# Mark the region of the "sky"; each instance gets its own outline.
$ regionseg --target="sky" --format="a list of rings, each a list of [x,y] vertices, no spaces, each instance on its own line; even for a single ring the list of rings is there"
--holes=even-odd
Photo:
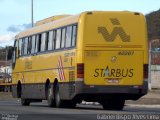
[[[102,10],[103,11],[134,11],[143,13],[145,15],[149,13],[160,9],[160,0],[33,0],[34,2],[34,22],[51,16],[65,14],[78,14],[84,11]],[[13,45],[14,37],[17,34],[21,31],[22,31],[31,27],[31,0],[0,0],[0,46],[6,46]]]

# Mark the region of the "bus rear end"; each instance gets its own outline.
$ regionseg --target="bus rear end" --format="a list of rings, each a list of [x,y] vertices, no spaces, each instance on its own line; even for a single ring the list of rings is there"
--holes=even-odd
[[[84,86],[83,87],[83,93],[86,93],[86,99],[92,99],[98,101],[102,104],[105,109],[122,109],[124,105],[125,100],[136,100],[147,93],[148,87],[147,83],[148,75],[148,52],[147,35],[146,28],[145,19],[143,15],[139,13],[129,12],[89,12],[84,15],[83,48],[83,63],[77,65],[77,70],[79,67],[81,71],[83,70],[83,81]]]

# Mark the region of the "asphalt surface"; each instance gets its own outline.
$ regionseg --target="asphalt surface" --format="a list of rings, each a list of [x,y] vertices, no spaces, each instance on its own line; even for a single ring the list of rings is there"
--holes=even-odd
[[[20,100],[14,99],[11,100],[0,100],[0,120],[106,120],[110,119],[110,120],[114,119],[123,120],[131,120],[129,119],[138,120],[136,119],[143,120],[160,120],[160,105],[140,105],[130,104],[126,104],[123,110],[124,111],[115,111],[103,110],[101,105],[86,105],[78,104],[75,109],[68,109],[56,108],[52,108],[48,107],[46,101],[44,101],[41,103],[31,103],[31,105],[29,106],[21,106],[20,104]]]

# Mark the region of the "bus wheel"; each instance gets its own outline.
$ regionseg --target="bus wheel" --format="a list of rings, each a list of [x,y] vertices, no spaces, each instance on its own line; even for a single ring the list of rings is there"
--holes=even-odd
[[[50,107],[54,107],[55,106],[55,102],[53,96],[53,89],[49,83],[47,94],[47,98],[48,106]]]
[[[21,105],[24,106],[29,106],[30,104],[30,100],[21,98]]]
[[[125,100],[123,99],[116,99],[112,100],[114,99],[108,99],[110,100],[106,100],[102,102],[102,105],[105,110],[122,110],[125,104]]]
[[[58,85],[54,86],[56,87],[55,90],[54,94],[55,93],[54,97],[55,99],[55,105],[57,108],[64,107],[64,102],[65,101],[61,100],[59,90],[59,86]]]
[[[56,94],[54,94],[55,102],[55,106],[58,108],[74,108],[76,106],[76,102],[75,102],[71,100],[62,100],[60,97],[59,87],[60,86],[56,85],[54,93]]]
[[[20,98],[21,98],[22,90],[21,82],[18,82],[17,87],[17,97]]]

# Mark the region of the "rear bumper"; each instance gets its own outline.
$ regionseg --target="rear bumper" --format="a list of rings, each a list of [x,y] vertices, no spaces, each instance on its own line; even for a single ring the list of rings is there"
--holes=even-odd
[[[122,97],[127,100],[136,100],[145,95],[146,93],[147,95],[148,89],[148,83],[146,80],[143,85],[139,86],[100,86],[86,85],[82,82],[80,82],[76,83],[76,95],[84,95],[93,96],[91,95],[95,96],[96,95],[98,97],[102,96],[107,97],[116,96],[114,95],[121,97]]]

